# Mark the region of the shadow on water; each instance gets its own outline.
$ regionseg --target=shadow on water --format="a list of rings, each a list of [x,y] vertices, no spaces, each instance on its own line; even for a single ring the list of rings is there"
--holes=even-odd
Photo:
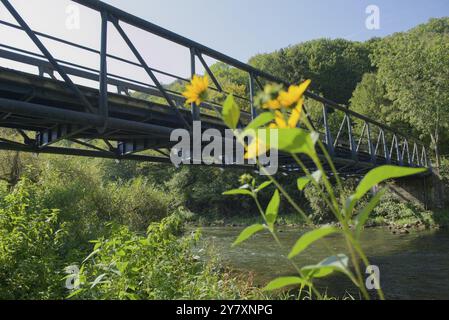
[[[404,235],[394,235],[385,229],[367,229],[363,235],[362,242],[364,248],[369,257],[371,264],[376,265],[380,268],[382,287],[388,299],[449,299],[449,230],[423,232]],[[232,249],[231,245],[242,229],[233,228],[204,228],[203,233],[203,238],[206,243],[212,243],[216,249],[224,264],[236,269],[254,273],[256,284],[263,285],[278,276],[295,275],[295,270],[284,257],[288,251],[305,229],[285,229],[280,234],[280,238],[285,247],[284,253],[275,244],[269,234],[258,234],[240,246]],[[330,296],[343,297],[347,291],[357,298],[358,294],[356,289],[345,277],[335,276],[316,283],[321,290],[327,290]],[[321,244],[315,244],[294,261],[300,266],[314,264],[322,260],[330,255],[329,251]],[[336,253],[346,253],[345,249],[339,236],[328,237],[328,243]]]

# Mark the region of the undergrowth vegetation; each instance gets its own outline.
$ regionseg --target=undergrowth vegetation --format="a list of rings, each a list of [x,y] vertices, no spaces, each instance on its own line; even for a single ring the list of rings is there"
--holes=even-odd
[[[232,299],[260,297],[261,293],[245,278],[219,265],[213,251],[198,251],[199,232],[184,232],[184,223],[193,216],[183,205],[176,193],[166,192],[165,185],[139,175],[135,178],[113,177],[105,174],[109,168],[123,165],[110,161],[71,158],[45,157],[37,162],[39,166],[27,166],[22,177],[12,189],[3,184],[0,199],[0,299],[66,299],[69,295],[73,299]],[[79,270],[75,274],[67,271]]]

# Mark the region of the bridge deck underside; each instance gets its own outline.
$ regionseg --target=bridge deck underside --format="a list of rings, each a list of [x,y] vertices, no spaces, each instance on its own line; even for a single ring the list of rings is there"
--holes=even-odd
[[[4,68],[0,68],[0,127],[22,130],[28,134],[36,133],[30,143],[19,144],[0,139],[0,149],[16,150],[40,153],[70,154],[74,155],[161,162],[171,162],[167,155],[160,157],[150,156],[148,150],[170,149],[175,143],[170,141],[170,131],[183,127],[182,119],[178,117],[173,109],[163,104],[135,98],[125,95],[108,93],[109,117],[106,123],[100,123],[102,118],[98,114],[99,91],[88,87],[77,86],[95,109],[93,113],[86,110],[86,106],[69,90],[64,82]],[[335,148],[333,160],[340,174],[363,174],[374,166],[387,163],[385,158],[377,156],[375,165],[371,161],[371,156],[364,152],[358,152],[355,160],[348,146],[340,145]],[[117,149],[103,151],[90,148],[70,148],[61,145],[60,141],[66,140],[82,142],[98,140],[108,140]],[[221,119],[211,114],[201,114],[202,129],[214,128],[223,131],[225,128]],[[299,170],[289,155],[281,154],[279,160],[283,170],[293,172]],[[184,118],[191,124],[192,120],[190,109],[179,109]],[[251,115],[245,112],[242,116],[242,125],[248,124]],[[313,170],[313,164],[305,157],[304,163]]]

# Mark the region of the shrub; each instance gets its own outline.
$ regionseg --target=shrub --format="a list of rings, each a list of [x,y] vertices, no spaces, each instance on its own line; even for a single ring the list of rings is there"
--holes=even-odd
[[[243,173],[242,171],[222,170],[216,168],[192,167],[183,167],[173,174],[172,178],[165,183],[165,188],[176,198],[179,203],[184,205],[191,211],[202,215],[211,216],[223,216],[252,213],[256,210],[251,202],[242,197],[241,201],[232,201],[221,196],[222,193],[230,188],[234,187],[239,176]]]
[[[309,186],[304,190],[304,194],[308,204],[310,213],[310,217],[313,221],[315,223],[321,224],[335,221],[336,220],[334,215],[331,211],[329,207],[324,200],[321,194],[313,186]],[[354,179],[346,179],[343,183],[343,190],[339,192],[336,196],[343,201],[349,197],[352,193],[355,188],[357,181]],[[367,202],[362,199],[359,203],[357,207],[362,207]]]
[[[386,225],[393,224],[397,225],[414,224],[418,222],[426,224],[428,226],[434,224],[432,217],[433,213],[429,211],[426,211],[421,207],[412,202],[408,202],[406,203],[400,200],[396,196],[387,193],[387,194],[383,196],[382,200],[377,207],[373,210],[372,221],[373,222],[378,225]]]
[[[139,231],[145,231],[147,226],[152,222],[159,221],[175,211],[181,204],[178,203],[173,195],[162,191],[153,184],[149,183],[146,179],[140,177],[127,182],[121,182],[109,183],[104,189],[110,196],[109,211],[111,216],[114,217],[114,221],[127,226],[132,230]]]
[[[199,237],[199,232],[194,232],[185,236],[180,236],[183,230],[183,221],[177,214],[166,218],[159,223],[154,223],[149,226],[145,236],[139,235],[131,231],[126,227],[115,225],[111,226],[111,236],[94,241],[95,245],[92,252],[81,266],[79,278],[82,287],[70,295],[79,299],[212,299],[241,298],[241,287],[235,284],[234,279],[221,275],[211,262],[203,262],[201,257],[195,255],[192,249]]]
[[[177,208],[177,204],[171,195],[159,189],[146,179],[141,177],[130,180],[120,180],[112,181],[104,178],[104,171],[103,162],[91,159],[67,158],[54,158],[49,161],[40,178],[40,195],[47,207],[61,209],[62,218],[69,226],[74,247],[77,243],[87,249],[86,244],[89,240],[97,238],[99,234],[103,233],[102,229],[105,222],[114,222],[129,226],[131,230],[145,231],[149,223],[164,218]]]
[[[0,299],[45,299],[58,297],[57,292],[61,293],[62,287],[59,280],[62,276],[59,272],[62,268],[60,261],[63,240],[65,233],[59,222],[59,211],[46,209],[42,207],[39,200],[35,198],[36,193],[35,186],[24,178],[10,194],[1,200],[0,217]]]

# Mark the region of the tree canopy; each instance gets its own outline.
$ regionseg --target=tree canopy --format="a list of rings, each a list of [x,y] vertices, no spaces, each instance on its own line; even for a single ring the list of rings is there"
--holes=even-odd
[[[248,61],[254,66],[267,71],[292,83],[297,83],[305,79],[311,79],[313,84],[313,90],[338,103],[347,104],[357,84],[361,81],[364,74],[373,70],[369,56],[369,46],[362,43],[349,41],[342,39],[333,40],[327,39],[320,39],[303,43],[283,49],[270,54],[265,54],[257,55]]]
[[[377,69],[377,80],[380,86],[385,87],[385,97],[393,103],[391,121],[399,121],[407,124],[423,138],[430,138],[435,147],[443,141],[447,143],[449,136],[447,132],[449,121],[449,18],[431,20],[428,24],[419,26],[406,33],[399,33],[384,39],[376,44],[371,56],[373,63]],[[360,99],[360,93],[356,91],[352,101]],[[374,99],[370,103],[376,103],[380,106]]]

